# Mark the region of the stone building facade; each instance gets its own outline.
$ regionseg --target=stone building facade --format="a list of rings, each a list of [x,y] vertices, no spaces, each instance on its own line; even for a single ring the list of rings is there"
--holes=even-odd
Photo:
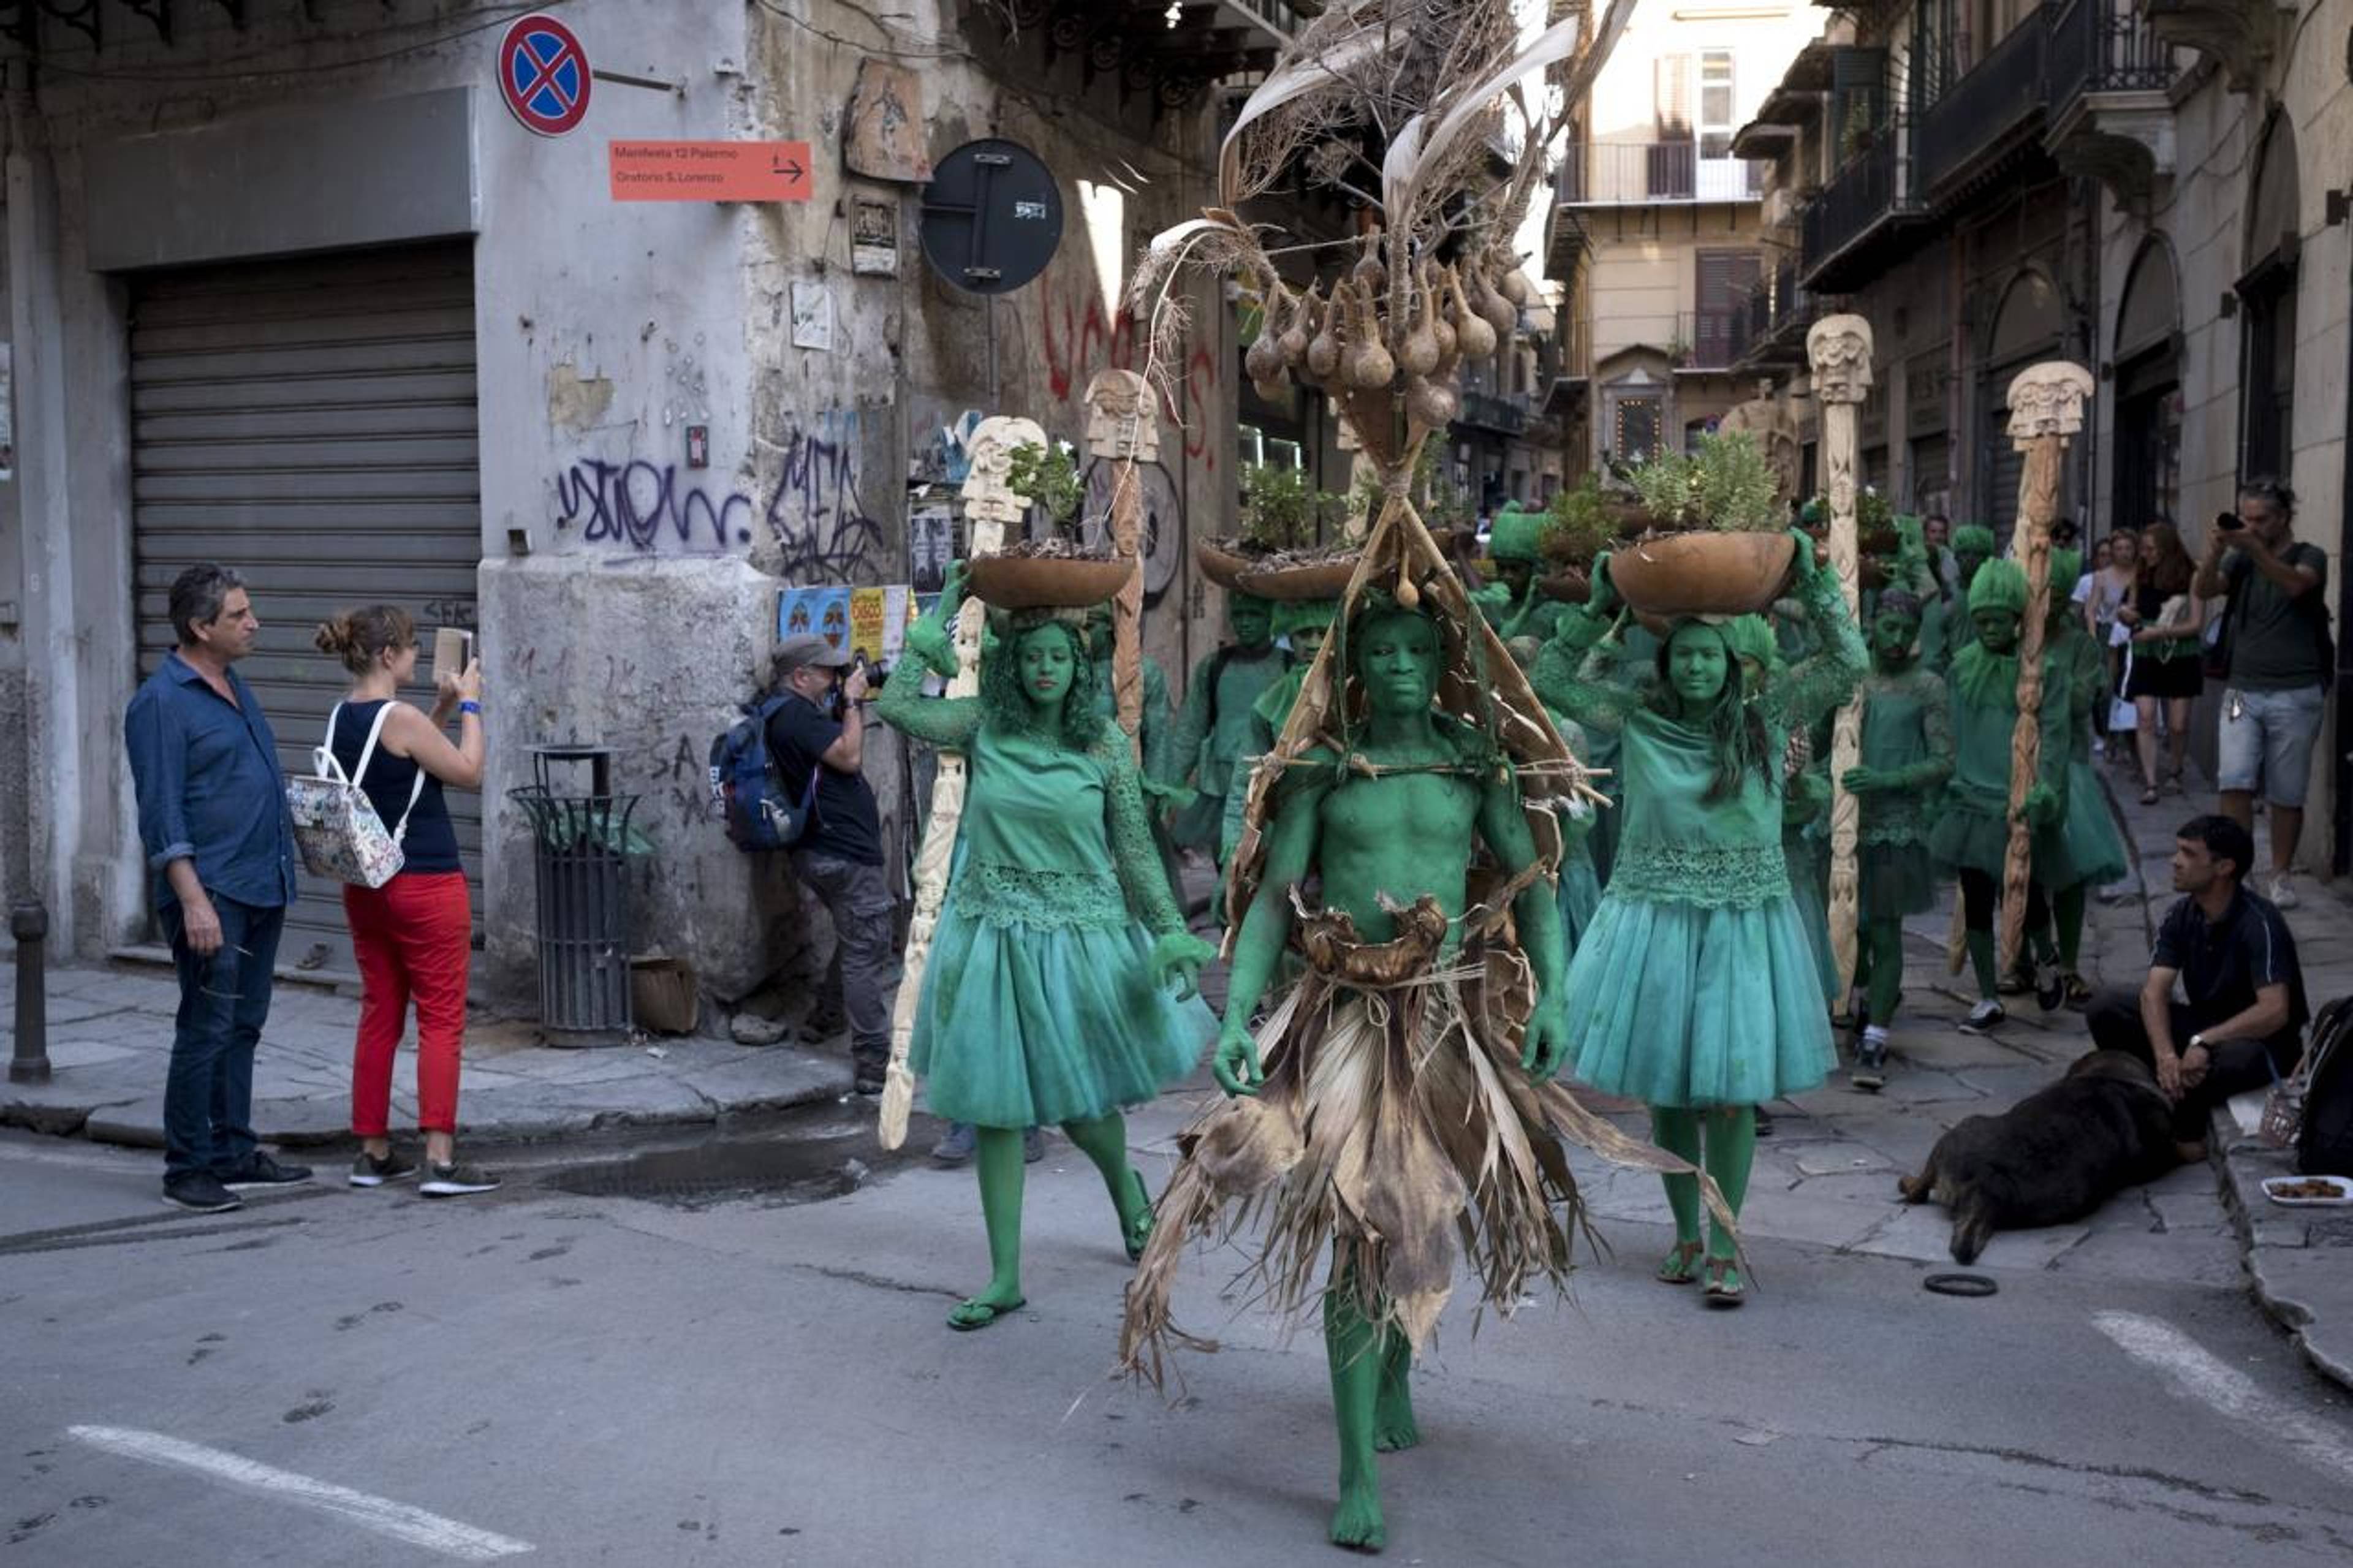
[[[529,999],[535,917],[530,828],[507,795],[533,782],[531,747],[576,742],[610,749],[614,787],[637,795],[636,946],[690,959],[718,996],[740,995],[807,942],[785,868],[738,854],[709,818],[703,754],[765,667],[784,586],[904,584],[916,575],[908,521],[958,469],[957,433],[972,413],[1018,412],[1076,441],[1089,378],[1103,368],[1145,368],[1145,335],[1117,297],[1137,247],[1206,199],[1220,79],[1264,65],[1295,19],[1281,3],[1189,6],[1179,27],[1126,28],[1120,15],[1016,24],[1009,8],[922,0],[889,12],[828,0],[578,0],[551,5],[599,73],[576,132],[538,135],[508,111],[497,86],[511,10],[455,0],[254,0],[242,6],[95,3],[69,22],[28,5],[1,40],[8,104],[5,211],[15,447],[0,490],[0,858],[9,894],[45,902],[61,951],[90,957],[153,942],[119,714],[170,642],[163,595],[185,561],[217,557],[247,571],[265,631],[248,666],[292,768],[305,766],[335,687],[310,634],[334,609],[387,598],[428,626],[474,626],[489,684],[490,775],[470,821],[489,994]],[[1190,537],[1230,529],[1236,356],[1231,312],[1205,292],[1166,405],[1147,574],[1146,646],[1176,675],[1191,662],[1220,610],[1183,566]],[[934,160],[985,136],[1019,142],[1053,171],[1065,218],[1061,245],[1038,280],[992,301],[946,286],[923,258],[921,191]],[[616,141],[807,141],[807,201],[616,200],[607,160]],[[328,978],[348,966],[331,889],[309,889],[286,959]],[[908,760],[888,741],[868,751],[892,840],[910,830]]]
[[[2353,335],[2353,0],[2072,0],[1860,5],[1830,21],[1739,134],[1741,150],[1774,158],[1767,201],[1783,261],[1752,301],[1736,369],[1782,398],[1811,439],[1801,329],[1817,310],[1851,310],[1873,322],[1878,364],[1863,424],[1865,477],[1904,507],[2010,528],[2017,508],[2018,460],[2002,434],[2008,379],[2037,358],[2067,357],[2094,371],[2099,393],[2085,435],[2072,449],[2062,503],[2092,539],[2116,526],[2175,521],[2194,553],[2242,479],[2285,477],[2303,498],[2295,531],[2331,555],[2329,602],[2341,629],[2348,603],[2342,567],[2353,530],[2345,471]],[[2353,859],[2353,720],[2340,679],[2316,769],[2304,858],[2342,873]],[[2211,760],[2211,723],[2201,721],[2197,741]]]

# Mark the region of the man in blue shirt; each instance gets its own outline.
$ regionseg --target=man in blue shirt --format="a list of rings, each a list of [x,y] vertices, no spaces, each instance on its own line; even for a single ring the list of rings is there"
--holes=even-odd
[[[165,1097],[166,1202],[206,1213],[238,1207],[237,1189],[301,1182],[310,1170],[280,1163],[259,1147],[249,1122],[253,1057],[270,1004],[276,951],[295,889],[293,840],[274,737],[256,697],[231,667],[253,650],[260,626],[238,574],[208,563],[186,569],[171,588],[169,606],[179,646],[137,691],[125,715],[126,739],[137,797],[139,831],[154,881],[154,906],[172,946],[181,993]]]

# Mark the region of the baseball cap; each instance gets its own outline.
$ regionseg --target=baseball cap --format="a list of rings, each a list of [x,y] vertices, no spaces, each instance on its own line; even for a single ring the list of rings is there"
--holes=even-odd
[[[773,667],[778,675],[809,666],[834,668],[849,668],[854,658],[847,647],[837,647],[824,636],[813,634],[801,634],[784,638],[779,644],[774,656]]]

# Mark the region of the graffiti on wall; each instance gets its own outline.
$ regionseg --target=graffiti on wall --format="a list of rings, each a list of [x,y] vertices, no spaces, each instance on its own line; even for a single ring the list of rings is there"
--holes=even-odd
[[[1056,400],[1076,410],[1093,374],[1106,369],[1141,371],[1145,353],[1145,333],[1131,316],[1115,309],[1107,318],[1098,290],[1083,285],[1075,289],[1050,272],[1036,288],[1041,342],[1050,390]],[[1208,417],[1219,380],[1217,357],[1208,347],[1198,343],[1190,348],[1172,395],[1164,392],[1162,417],[1181,429],[1185,455],[1213,473],[1217,467],[1217,448],[1209,439]]]
[[[780,551],[777,572],[787,578],[839,582],[884,574],[885,523],[869,510],[860,496],[860,416],[856,410],[833,410],[793,418],[775,447],[778,458],[776,480],[764,498],[745,493],[676,464],[640,458],[614,460],[586,455],[557,472],[554,482],[556,528],[574,531],[584,544],[635,554],[720,554],[748,548],[764,525]]]

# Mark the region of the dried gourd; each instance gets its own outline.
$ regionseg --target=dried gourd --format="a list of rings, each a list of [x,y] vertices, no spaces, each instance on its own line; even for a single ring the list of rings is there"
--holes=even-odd
[[[1305,352],[1307,369],[1319,380],[1330,379],[1338,368],[1342,351],[1342,336],[1348,324],[1349,285],[1345,278],[1335,282],[1319,330],[1312,338]]]

